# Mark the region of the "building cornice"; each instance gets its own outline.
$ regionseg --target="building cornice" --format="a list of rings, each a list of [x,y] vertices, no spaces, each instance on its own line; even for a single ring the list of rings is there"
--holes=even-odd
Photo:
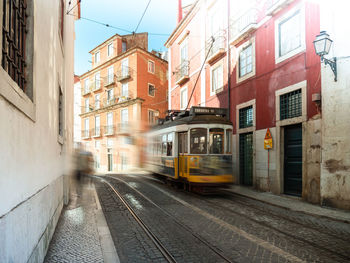
[[[200,1],[201,0],[196,0],[196,1],[193,5],[189,11],[186,15],[180,22],[176,27],[167,40],[164,45],[165,47],[169,48],[177,36],[178,31],[179,32],[182,32],[186,26],[187,26],[191,19],[192,19],[195,8],[198,4]]]

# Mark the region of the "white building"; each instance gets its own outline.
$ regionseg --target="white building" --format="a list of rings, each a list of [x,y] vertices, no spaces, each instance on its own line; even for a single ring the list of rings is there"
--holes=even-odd
[[[77,143],[81,142],[81,120],[80,116],[81,112],[81,85],[80,80],[78,76],[74,76],[74,145],[77,146]]]
[[[320,13],[320,29],[325,30],[333,41],[329,54],[325,57],[329,59],[337,58],[337,81],[334,81],[334,75],[329,65],[322,64],[321,68],[322,122],[322,147],[320,187],[321,197],[322,204],[350,210],[350,104],[350,29],[345,22],[350,6],[349,1],[322,1]]]
[[[55,1],[39,0],[22,0],[16,1],[0,0],[0,27],[2,31],[0,42],[0,111],[0,214],[0,262],[42,262],[49,244],[64,203],[68,202],[68,177],[72,168],[70,158],[73,146],[73,100],[74,16],[66,15],[66,11],[76,5],[76,1],[60,0]],[[74,12],[81,6],[77,5]],[[16,8],[14,3],[19,3]]]

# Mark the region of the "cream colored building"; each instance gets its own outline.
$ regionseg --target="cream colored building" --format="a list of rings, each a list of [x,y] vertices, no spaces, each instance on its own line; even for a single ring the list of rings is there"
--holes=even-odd
[[[68,176],[71,172],[72,167],[70,158],[73,146],[73,118],[74,16],[66,15],[66,11],[76,5],[76,1],[21,0],[17,1],[0,0],[0,27],[2,31],[0,43],[1,48],[0,57],[0,120],[1,124],[0,137],[0,262],[42,262],[44,258],[63,206],[68,200]],[[76,12],[78,6],[71,12]],[[19,3],[16,8],[14,2]]]

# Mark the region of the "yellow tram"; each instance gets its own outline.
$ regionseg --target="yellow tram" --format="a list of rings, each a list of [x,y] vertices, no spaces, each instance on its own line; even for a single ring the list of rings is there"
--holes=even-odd
[[[177,116],[169,116],[164,122],[157,125],[147,134],[147,168],[152,172],[164,176],[168,179],[181,182],[189,186],[223,186],[233,183],[232,166],[232,123],[226,119],[226,114],[227,110],[222,108],[198,107],[193,107],[188,111],[180,112]]]

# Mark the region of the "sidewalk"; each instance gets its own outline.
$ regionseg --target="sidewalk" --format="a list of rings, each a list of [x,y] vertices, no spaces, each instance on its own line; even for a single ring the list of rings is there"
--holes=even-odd
[[[342,222],[350,224],[350,212],[345,211],[333,208],[323,207],[316,205],[311,204],[304,201],[298,198],[291,197],[280,195],[275,195],[271,193],[265,192],[259,192],[248,187],[234,185],[228,190],[234,193],[253,199],[270,204],[276,206],[303,213],[315,216],[323,217]]]
[[[72,180],[70,202],[68,206],[63,209],[45,259],[45,262],[106,262],[120,262],[103,213],[99,202],[93,182],[90,177],[85,177],[78,181]]]

